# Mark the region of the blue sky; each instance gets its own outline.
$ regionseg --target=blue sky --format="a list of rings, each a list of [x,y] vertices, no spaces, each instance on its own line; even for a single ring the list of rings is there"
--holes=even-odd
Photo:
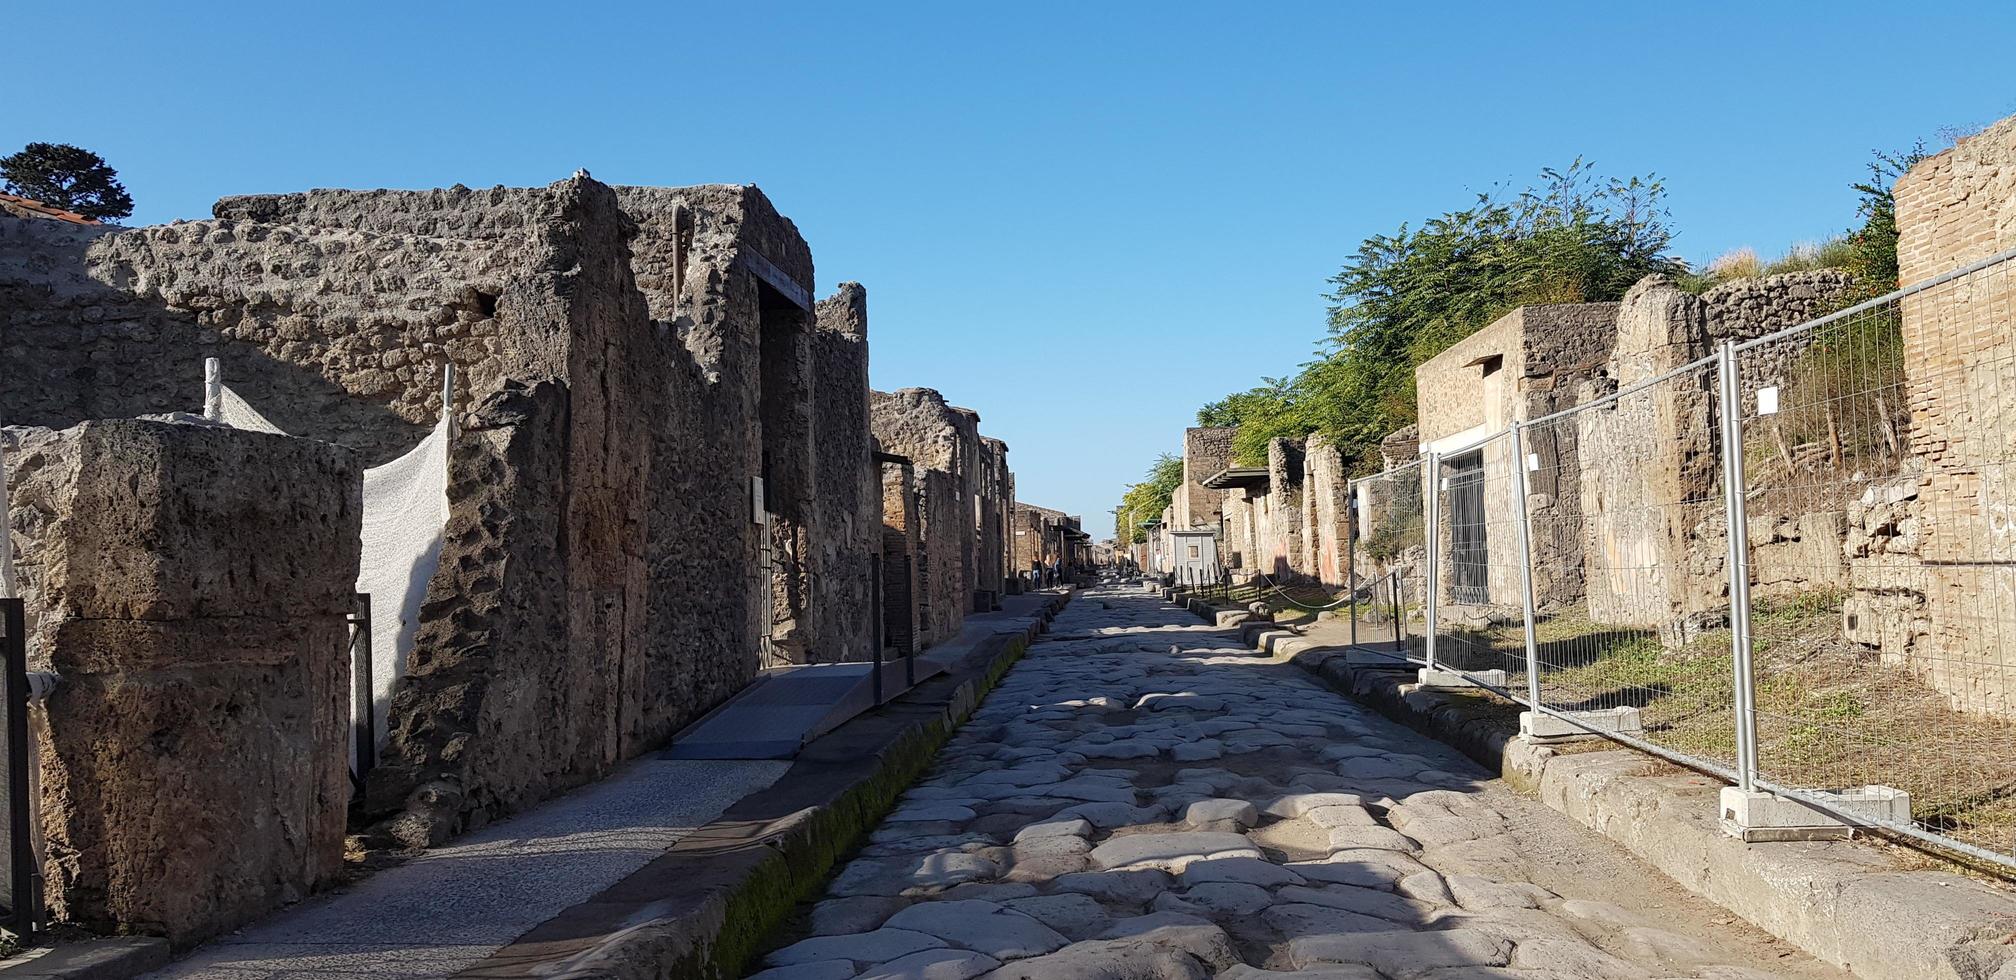
[[[32,140],[79,143],[108,157],[139,202],[134,223],[203,217],[219,195],[311,188],[545,184],[584,166],[605,182],[670,184],[757,182],[811,241],[822,295],[849,278],[868,285],[874,384],[936,386],[1008,442],[1023,499],[1083,514],[1102,536],[1119,493],[1160,452],[1175,449],[1199,404],[1304,362],[1323,333],[1326,280],[1364,237],[1467,203],[1473,193],[1584,156],[1605,172],[1663,174],[1683,256],[1699,261],[1744,244],[1768,254],[1845,228],[1869,154],[2016,113],[2016,4],[1960,4],[1272,4],[492,3],[10,5],[6,32],[48,42],[10,45],[0,68],[0,153]]]

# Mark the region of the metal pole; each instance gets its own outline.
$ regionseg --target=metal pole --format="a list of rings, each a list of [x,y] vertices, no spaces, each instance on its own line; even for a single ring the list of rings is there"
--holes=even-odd
[[[375,683],[373,671],[372,618],[370,593],[353,593],[350,626],[353,631],[351,649],[353,696],[357,709],[353,716],[353,746],[357,782],[361,786],[375,764]]]
[[[1741,402],[1734,345],[1726,341],[1719,350],[1719,367],[1722,449],[1724,460],[1732,663],[1735,685],[1736,745],[1736,767],[1739,788],[1746,792],[1754,791],[1756,767],[1756,732],[1749,589],[1746,480],[1744,469]]]
[[[1400,589],[1400,572],[1396,569],[1387,576],[1394,635],[1393,639],[1395,650],[1404,653],[1406,649],[1402,619]]]
[[[1531,563],[1530,516],[1525,474],[1527,467],[1522,425],[1515,420],[1510,426],[1514,496],[1517,515],[1516,527],[1523,609],[1523,633],[1529,706],[1537,710],[1542,706],[1535,621],[1536,604]]]
[[[871,639],[873,647],[873,695],[875,704],[880,705],[884,701],[883,680],[883,654],[884,636],[881,563],[881,555],[872,555],[870,561],[871,606],[870,611],[872,624]]]
[[[17,598],[0,599],[0,643],[4,643],[5,695],[5,717],[8,764],[7,782],[10,871],[9,903],[15,931],[26,941],[31,941],[40,924],[39,878],[41,872],[34,855],[30,767],[36,763],[29,746],[28,693],[24,601]]]
[[[1359,617],[1357,599],[1355,553],[1355,543],[1358,531],[1357,488],[1347,481],[1346,495],[1347,499],[1347,563],[1346,576],[1350,616],[1350,643],[1355,646],[1358,642],[1357,630]]]
[[[221,364],[217,357],[207,357],[204,362],[204,390],[202,413],[204,418],[213,422],[222,421],[222,395]]]
[[[4,435],[0,435],[0,599],[13,599],[16,595],[16,588],[11,537],[11,510],[7,462],[7,453],[13,446]]]
[[[454,401],[455,367],[451,361],[443,361],[441,377],[442,385],[442,414],[447,423],[447,435],[451,440],[459,436],[458,425],[453,408]]]
[[[1426,589],[1424,655],[1426,670],[1435,670],[1437,665],[1436,652],[1439,593],[1439,572],[1440,496],[1441,484],[1440,455],[1430,450],[1426,455],[1424,466],[1427,474],[1426,529],[1425,539]]]

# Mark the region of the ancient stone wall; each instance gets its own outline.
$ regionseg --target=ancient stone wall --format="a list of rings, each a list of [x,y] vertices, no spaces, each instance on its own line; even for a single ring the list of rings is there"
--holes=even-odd
[[[1718,370],[1711,362],[1571,417],[1581,460],[1574,466],[1584,515],[1583,548],[1589,614],[1599,623],[1644,628],[1678,628],[1680,636],[1719,619],[1728,608]],[[1691,296],[1663,277],[1649,277],[1634,286],[1624,299],[1608,375],[1584,379],[1577,403],[1599,399],[1708,356],[1724,341],[1742,342],[1813,318],[1837,305],[1849,279],[1837,271],[1826,270],[1740,280]],[[1752,581],[1760,598],[1840,584],[1840,512],[1784,512],[1780,497],[1759,494],[1750,503]],[[1757,389],[1785,384],[1787,372],[1811,339],[1799,338],[1738,357],[1747,414],[1754,414]],[[1774,482],[1757,472],[1752,485]]]
[[[1223,512],[1225,492],[1208,489],[1201,484],[1203,480],[1232,465],[1233,453],[1232,443],[1237,431],[1236,427],[1193,427],[1185,430],[1183,461],[1183,480],[1174,493],[1172,504],[1177,524],[1174,530],[1186,530],[1194,528],[1218,528]]]
[[[1603,372],[1615,334],[1616,303],[1525,306],[1514,310],[1416,368],[1421,440],[1446,457],[1441,476],[1480,462],[1482,471],[1457,478],[1481,483],[1485,556],[1481,571],[1487,605],[1518,606],[1521,602],[1521,558],[1517,546],[1518,514],[1514,465],[1522,465],[1509,438],[1496,438],[1476,450],[1467,448],[1517,422],[1539,417],[1574,403],[1588,379]],[[1527,452],[1540,456],[1541,468],[1526,473],[1532,549],[1528,567],[1533,571],[1536,593],[1551,607],[1581,600],[1581,534],[1574,482],[1578,459],[1570,428],[1554,424],[1531,434]],[[1442,555],[1453,555],[1451,521],[1443,521]],[[1440,573],[1448,579],[1454,566],[1446,560]],[[1444,491],[1445,513],[1452,495]]]
[[[1277,438],[1269,441],[1269,480],[1266,493],[1254,501],[1254,569],[1278,581],[1295,579],[1308,574],[1303,548],[1305,468],[1303,441]]]
[[[22,595],[30,614],[30,669],[57,672],[62,679],[45,701],[46,737],[39,743],[47,901],[53,919],[98,930],[161,934],[183,944],[227,931],[331,880],[341,870],[348,785],[349,643],[346,621],[358,571],[361,469],[354,453],[327,443],[199,425],[110,420],[63,429],[9,429],[7,511]]]
[[[1945,692],[1958,710],[2016,716],[2016,644],[2006,636],[2007,610],[2016,604],[2016,537],[2008,516],[2016,491],[2016,362],[2016,338],[2008,313],[2016,304],[2016,272],[2005,263],[1904,299],[1901,305],[1904,379],[1914,471],[1868,489],[1850,506],[1851,572],[1856,593],[1846,611],[1850,633]],[[2007,119],[1918,164],[1895,184],[1900,282],[1914,285],[2016,246],[2016,118]]]
[[[1328,437],[1316,432],[1309,436],[1304,445],[1303,503],[1304,507],[1303,570],[1326,587],[1341,587],[1350,584],[1350,540],[1352,533],[1348,470],[1340,452]]]
[[[981,438],[979,442],[978,503],[976,525],[975,612],[985,612],[999,608],[999,597],[1007,591],[1003,576],[1007,562],[1006,524],[1012,504],[1006,443],[994,438]]]
[[[870,398],[870,417],[874,435],[885,451],[909,457],[916,469],[920,540],[918,558],[919,641],[928,646],[956,636],[973,601],[979,556],[979,441],[976,413],[949,405],[938,391],[907,387],[892,393],[872,392]]]
[[[918,596],[921,588],[917,575],[921,543],[919,515],[917,511],[918,492],[913,464],[894,458],[880,460],[882,609],[884,644],[899,656],[917,652],[920,633]]]
[[[817,330],[813,337],[814,421],[812,441],[816,459],[814,523],[817,533],[811,568],[812,651],[822,661],[872,660],[875,628],[871,581],[875,554],[882,546],[879,522],[881,486],[868,423],[868,353],[866,291],[857,283],[843,283],[835,295],[817,304]]]
[[[419,622],[419,645],[392,700],[389,737],[366,797],[400,840],[423,844],[606,772],[737,690],[755,673],[765,622],[776,624],[779,647],[813,658],[834,634],[845,651],[866,632],[861,621],[820,622],[819,588],[860,589],[864,576],[813,574],[829,551],[842,567],[873,548],[879,497],[864,464],[856,501],[813,508],[822,452],[838,475],[867,435],[846,432],[849,395],[866,402],[861,343],[818,334],[803,285],[812,281],[810,250],[754,187],[610,188],[582,176],[546,188],[312,193],[225,199],[213,220],[115,232],[0,219],[0,357],[23,368],[0,391],[0,419],[47,424],[198,407],[202,357],[220,357],[227,383],[287,430],[356,447],[371,464],[409,448],[441,412],[435,375],[443,358],[457,365],[466,419],[451,453],[447,542]],[[759,497],[769,509],[777,569],[759,567]],[[823,392],[812,385],[816,350],[832,355]],[[821,451],[814,451],[814,402],[836,407],[822,416]]]

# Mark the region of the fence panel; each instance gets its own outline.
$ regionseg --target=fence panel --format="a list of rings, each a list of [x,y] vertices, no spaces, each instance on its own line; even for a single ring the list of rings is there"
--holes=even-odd
[[[1435,665],[1477,677],[1483,671],[1504,670],[1514,691],[1523,688],[1526,662],[1523,640],[1523,586],[1514,442],[1509,431],[1500,431],[1479,442],[1435,455],[1434,511],[1437,516],[1434,547]]]
[[[1422,464],[1419,460],[1348,482],[1351,517],[1349,545],[1349,575],[1354,638],[1360,645],[1418,659],[1424,646],[1419,618],[1425,606],[1425,521]]]
[[[1712,357],[1669,368],[1646,359],[1620,366],[1643,375],[1610,394],[1523,427],[1533,586],[1537,702],[1546,710],[1642,741],[1648,747],[1712,771],[1731,772],[1735,764],[1735,678],[1730,631],[1726,490],[1721,447],[1718,364]]]
[[[2012,332],[2012,262],[2006,259],[1736,347],[1746,492],[1759,777],[1768,784],[1832,804],[1859,796],[1880,806],[1861,812],[1907,833],[1934,835],[1994,860],[2016,864],[2016,332]],[[1898,809],[1884,810],[1872,784],[1909,792],[1909,819]]]

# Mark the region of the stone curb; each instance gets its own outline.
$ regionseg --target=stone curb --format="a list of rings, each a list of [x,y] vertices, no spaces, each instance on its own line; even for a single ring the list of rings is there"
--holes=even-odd
[[[29,950],[20,956],[0,963],[0,976],[10,980],[129,980],[166,965],[171,960],[171,949],[168,939],[136,936],[95,939]]]
[[[1746,844],[1722,832],[1716,818],[1721,781],[1698,774],[1662,775],[1659,761],[1630,749],[1563,754],[1520,738],[1503,717],[1479,717],[1462,704],[1475,696],[1417,690],[1411,664],[1351,663],[1346,647],[1322,645],[1270,622],[1242,625],[1239,637],[1251,647],[1306,669],[1333,688],[1430,737],[1448,743],[1544,804],[1608,838],[1690,890],[1826,962],[1870,980],[2016,980],[2016,896],[1958,875],[1934,870],[1899,871],[1892,860],[1863,844],[1848,841]]]
[[[980,666],[927,680],[914,691],[811,742],[773,787],[744,799],[626,879],[543,924],[456,977],[567,980],[721,980],[740,976],[798,903],[818,893],[841,858],[854,848],[934,759],[938,751],[1073,594],[1053,598],[1024,632],[1007,631],[983,641],[972,657]]]

